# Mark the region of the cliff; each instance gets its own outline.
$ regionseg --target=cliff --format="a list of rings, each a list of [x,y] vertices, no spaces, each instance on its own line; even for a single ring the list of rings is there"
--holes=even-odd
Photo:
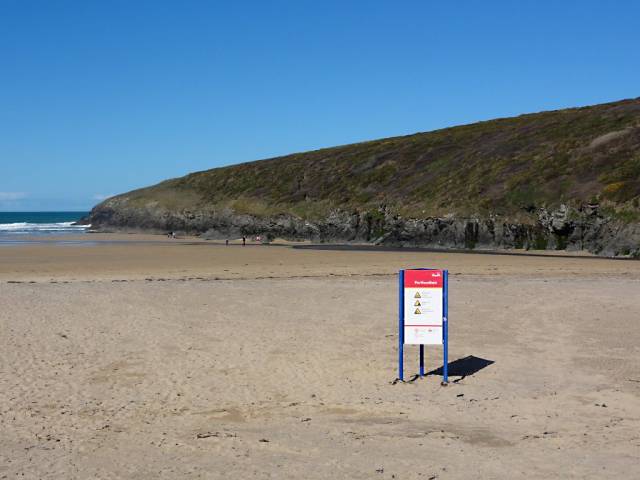
[[[174,230],[222,238],[244,234],[330,242],[363,241],[394,245],[467,248],[585,249],[601,255],[640,256],[640,98],[600,105],[524,115],[422,133],[306,152],[199,172],[107,199],[93,209],[87,220],[97,229]]]

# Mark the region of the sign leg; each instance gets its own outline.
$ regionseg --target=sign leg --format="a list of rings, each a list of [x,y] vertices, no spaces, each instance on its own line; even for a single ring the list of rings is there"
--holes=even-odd
[[[404,345],[404,270],[399,270],[399,328],[398,337],[399,341],[398,350],[398,377],[400,381],[404,381],[403,363],[404,357],[404,353],[403,349]]]
[[[403,355],[404,357],[403,346],[402,342],[401,340],[399,347],[399,367],[398,377],[400,381],[404,381],[403,374]]]
[[[420,377],[424,377],[424,345],[420,343],[419,350],[420,355],[419,366],[419,373]]]
[[[445,317],[443,324],[443,334],[444,338],[443,351],[443,381],[442,383],[445,387],[448,383],[448,322]]]
[[[445,386],[448,384],[448,270],[444,270],[443,275],[444,276],[443,281],[443,330],[443,378],[442,385]]]

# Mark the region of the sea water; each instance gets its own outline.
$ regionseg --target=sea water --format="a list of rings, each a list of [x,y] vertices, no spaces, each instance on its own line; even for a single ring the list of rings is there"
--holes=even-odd
[[[48,235],[81,234],[86,232],[90,225],[76,225],[74,224],[89,213],[87,212],[0,212],[0,239],[14,238],[20,235],[30,235],[28,236]]]

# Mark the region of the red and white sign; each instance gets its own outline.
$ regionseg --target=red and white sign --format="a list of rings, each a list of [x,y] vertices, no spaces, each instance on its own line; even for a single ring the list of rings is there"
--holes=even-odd
[[[443,270],[405,270],[404,275],[404,344],[442,345],[443,340],[443,331],[442,326],[443,316]]]

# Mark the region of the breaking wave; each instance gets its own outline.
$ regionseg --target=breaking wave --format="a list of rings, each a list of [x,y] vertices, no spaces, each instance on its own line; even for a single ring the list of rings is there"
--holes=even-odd
[[[0,223],[0,235],[13,234],[35,234],[58,233],[84,233],[91,225],[74,225],[75,222],[43,223],[37,223],[17,222],[15,223]]]

